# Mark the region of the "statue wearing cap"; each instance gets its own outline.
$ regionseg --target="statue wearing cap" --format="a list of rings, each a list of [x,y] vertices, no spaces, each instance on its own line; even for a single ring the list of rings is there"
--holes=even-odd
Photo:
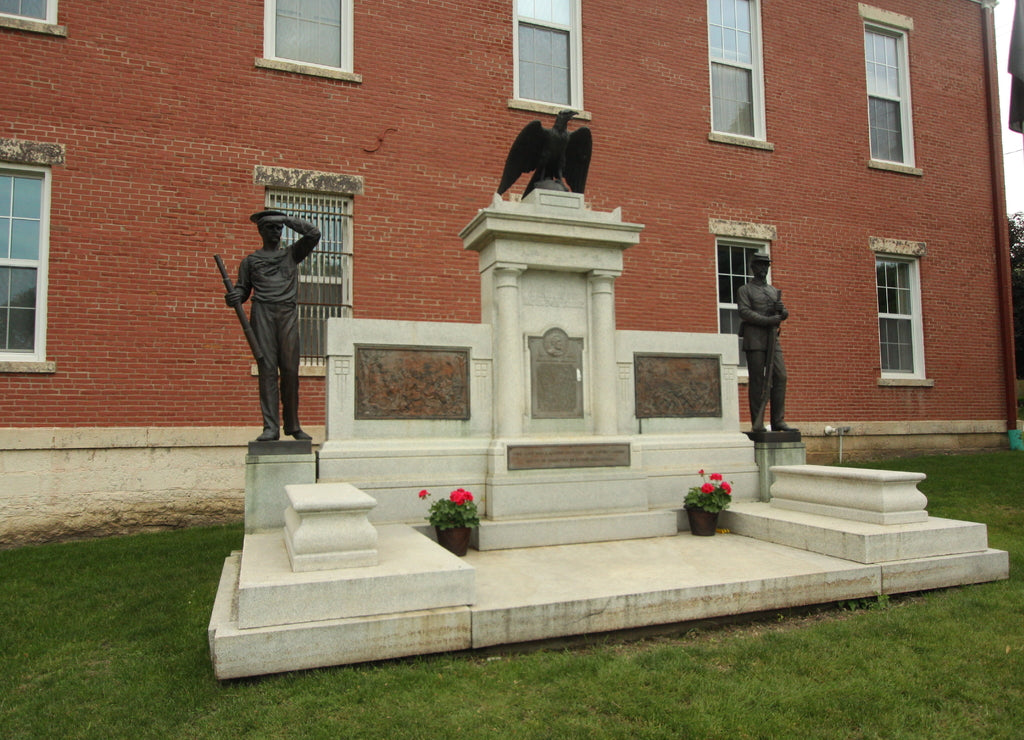
[[[298,264],[314,250],[321,238],[320,230],[311,223],[275,210],[265,210],[251,215],[250,220],[256,224],[263,241],[263,248],[245,257],[241,263],[236,284],[224,297],[228,306],[238,306],[252,296],[251,325],[262,355],[258,362],[261,411],[263,419],[263,431],[256,441],[272,441],[280,438],[280,423],[279,406],[283,407],[284,433],[300,441],[312,438],[300,428],[298,416],[298,376],[300,356],[298,322]],[[281,248],[281,238],[284,225],[301,235],[297,241],[285,248]]]
[[[796,431],[785,423],[785,402],[787,375],[781,347],[778,341],[779,326],[789,315],[781,300],[781,291],[767,283],[767,275],[771,262],[767,253],[759,252],[750,259],[750,268],[753,278],[737,290],[737,306],[742,321],[740,331],[749,374],[748,392],[753,432],[765,432],[764,420],[766,408],[770,404],[771,431]]]

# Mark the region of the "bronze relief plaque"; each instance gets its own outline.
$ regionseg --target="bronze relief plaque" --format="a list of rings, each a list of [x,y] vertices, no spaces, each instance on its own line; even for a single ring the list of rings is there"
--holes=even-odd
[[[507,447],[507,466],[509,470],[546,469],[631,466],[630,445],[627,443],[601,443],[592,444],[515,445]]]
[[[420,347],[385,347],[357,346],[355,352],[355,418],[367,420],[404,419],[429,420],[466,420],[470,418],[469,379],[469,351],[444,348]]]
[[[661,418],[722,417],[722,396],[719,358],[702,356],[634,355],[636,418]]]
[[[571,338],[561,328],[549,329],[542,337],[528,337],[530,357],[531,387],[531,417],[539,419],[566,419],[583,417],[582,366],[583,339]]]

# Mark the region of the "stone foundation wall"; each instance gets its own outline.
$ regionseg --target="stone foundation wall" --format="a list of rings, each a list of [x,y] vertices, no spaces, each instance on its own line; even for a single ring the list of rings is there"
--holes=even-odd
[[[252,428],[0,429],[0,549],[60,540],[127,534],[141,531],[242,521],[244,509],[244,464],[247,442],[256,434]],[[851,432],[843,437],[843,460],[849,461],[929,454],[957,454],[1008,449],[1007,435],[999,421],[959,422],[850,423]],[[835,422],[801,422],[809,464],[831,464],[838,459],[838,436],[824,436],[824,427],[846,425]],[[324,439],[323,429],[310,428],[315,439]]]

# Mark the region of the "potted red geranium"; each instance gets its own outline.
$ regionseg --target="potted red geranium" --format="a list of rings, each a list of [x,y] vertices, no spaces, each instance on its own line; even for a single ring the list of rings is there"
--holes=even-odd
[[[472,529],[478,527],[480,523],[477,509],[472,493],[461,487],[451,492],[448,498],[434,501],[430,506],[427,520],[434,527],[438,542],[447,549],[459,556],[466,554]],[[426,499],[432,495],[425,489],[418,494],[421,499]]]
[[[715,534],[717,527],[718,514],[730,505],[732,489],[730,483],[724,480],[720,473],[713,473],[706,477],[703,469],[698,472],[702,480],[702,484],[689,489],[683,504],[689,520],[691,533],[700,536],[710,536]]]

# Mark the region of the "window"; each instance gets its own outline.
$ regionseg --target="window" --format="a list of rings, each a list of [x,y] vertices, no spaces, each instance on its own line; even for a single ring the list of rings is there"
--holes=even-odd
[[[0,0],[0,13],[15,16],[37,20],[54,22],[56,14],[56,0]]]
[[[920,307],[920,296],[917,260],[885,256],[876,256],[876,276],[881,366],[883,377],[923,377],[923,344]]]
[[[265,53],[268,58],[287,60],[300,63],[352,71],[353,0],[266,0],[265,12],[266,16]]]
[[[580,0],[517,0],[516,31],[515,41],[516,53],[516,98],[536,101],[581,109],[582,105],[581,83]]]
[[[268,191],[266,201],[267,207],[277,209],[316,224],[323,235],[317,249],[300,264],[299,287],[299,330],[303,364],[324,364],[326,345],[326,320],[331,317],[352,316],[352,199],[346,196],[288,191]],[[286,227],[282,243],[292,243],[299,236]]]
[[[758,9],[754,0],[708,0],[708,17],[712,104],[712,130],[716,132],[760,139],[764,139],[764,115],[762,97]]]
[[[724,242],[720,240],[717,247],[718,306],[719,310],[719,334],[738,334],[741,322],[736,299],[737,290],[749,280],[749,261],[752,255],[759,251],[766,251],[766,246]],[[741,347],[740,356],[740,367],[746,367],[746,357]],[[738,337],[738,343],[742,341]]]
[[[865,52],[870,140],[870,151],[873,159],[912,165],[913,160],[908,69],[905,32],[868,25],[865,29]]]
[[[7,361],[43,361],[45,357],[45,317],[47,274],[49,173],[45,170],[0,168],[0,359]]]

